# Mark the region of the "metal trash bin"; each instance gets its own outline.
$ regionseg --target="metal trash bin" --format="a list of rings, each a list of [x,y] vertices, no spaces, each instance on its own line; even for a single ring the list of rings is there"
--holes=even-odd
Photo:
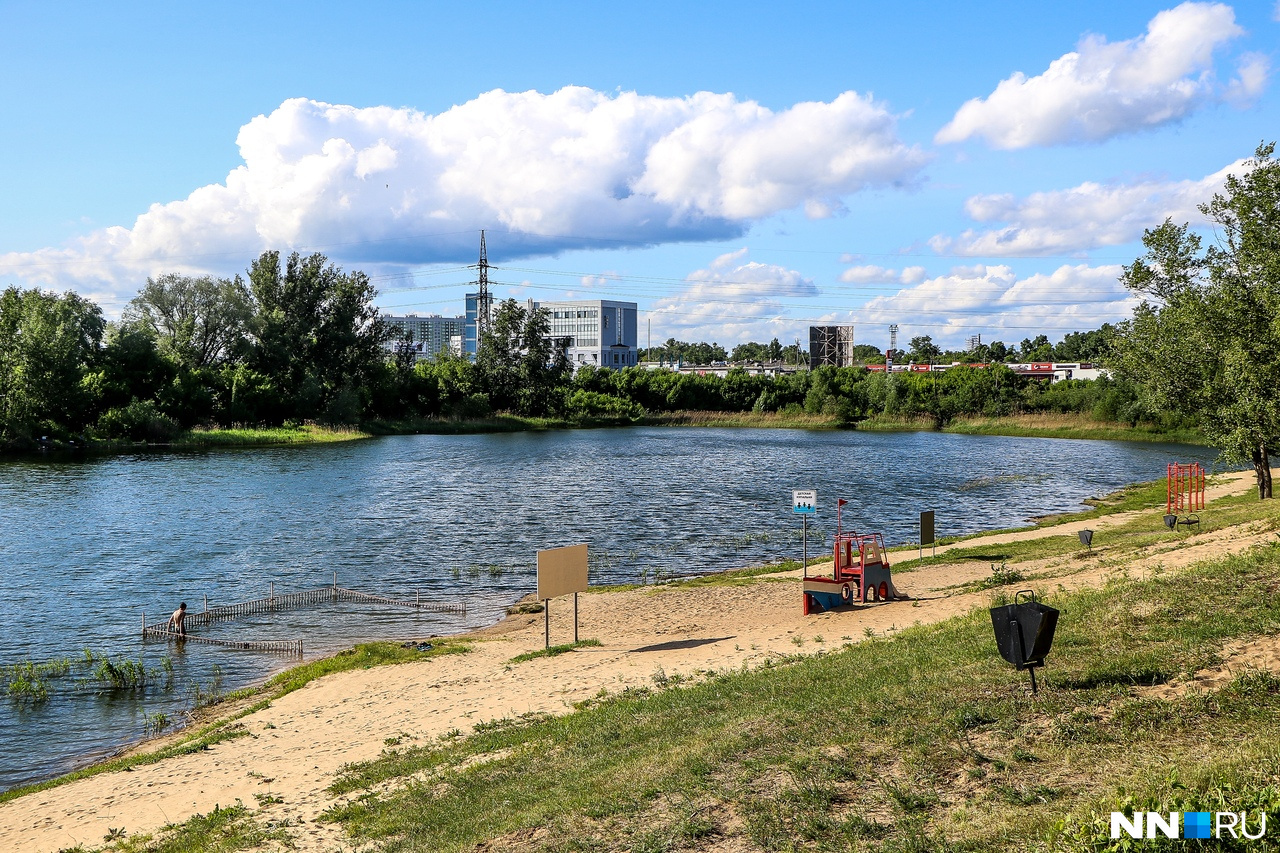
[[[1044,659],[1049,652],[1053,641],[1059,614],[1058,610],[1036,601],[1034,591],[1024,590],[1015,594],[1015,603],[989,609],[997,646],[1001,656],[1019,670],[1025,669],[1030,670],[1033,692],[1037,690],[1034,672],[1035,667],[1044,665]],[[1029,600],[1021,600],[1024,595],[1029,596]]]

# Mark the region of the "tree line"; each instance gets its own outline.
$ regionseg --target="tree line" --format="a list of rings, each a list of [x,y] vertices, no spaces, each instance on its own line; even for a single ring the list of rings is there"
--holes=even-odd
[[[113,324],[105,321],[100,307],[80,296],[9,288],[0,296],[0,439],[5,447],[29,447],[45,436],[55,440],[124,439],[162,441],[194,426],[273,425],[311,421],[337,425],[425,418],[483,419],[499,412],[583,422],[628,422],[653,414],[685,411],[819,413],[846,425],[871,417],[927,418],[941,427],[957,415],[1053,411],[1086,412],[1105,420],[1147,420],[1159,417],[1139,404],[1136,390],[1123,382],[1066,382],[1051,386],[1020,377],[1006,369],[957,368],[943,374],[890,376],[860,368],[823,368],[772,377],[733,370],[725,377],[633,368],[616,371],[587,367],[574,371],[566,356],[567,341],[551,339],[547,314],[510,300],[499,303],[474,361],[445,353],[429,361],[416,361],[409,346],[397,345],[373,303],[376,293],[365,273],[342,271],[321,255],[264,253],[250,264],[244,279],[172,274],[150,279]],[[770,358],[788,353],[777,343],[740,345],[739,352],[755,347]]]
[[[361,416],[384,371],[386,329],[371,301],[376,292],[363,272],[343,272],[320,255],[282,257],[268,251],[252,262],[246,279],[166,275],[148,282],[115,323],[105,323],[100,306],[73,293],[57,294],[8,287],[0,297],[0,440],[7,446],[25,446],[44,436],[59,439],[78,437],[161,439],[198,424],[279,424],[291,419],[352,422]]]

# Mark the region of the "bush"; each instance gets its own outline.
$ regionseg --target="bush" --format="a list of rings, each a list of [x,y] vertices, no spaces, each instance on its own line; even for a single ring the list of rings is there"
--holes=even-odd
[[[180,430],[179,424],[172,418],[162,413],[153,401],[141,401],[134,399],[128,406],[110,409],[99,418],[95,431],[102,437],[120,439],[126,438],[137,441],[162,441],[172,439]]]
[[[644,416],[645,412],[644,408],[633,401],[623,399],[617,396],[579,389],[568,395],[566,399],[566,414],[572,418],[608,418],[636,420]]]
[[[447,406],[450,416],[465,420],[481,419],[489,417],[493,414],[493,408],[487,395],[483,393],[473,393]]]

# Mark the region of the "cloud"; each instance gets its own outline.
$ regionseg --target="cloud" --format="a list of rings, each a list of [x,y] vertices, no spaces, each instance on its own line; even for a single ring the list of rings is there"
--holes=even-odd
[[[1241,56],[1237,64],[1237,77],[1230,82],[1224,97],[1238,107],[1246,107],[1252,104],[1264,90],[1270,73],[1270,60],[1265,54],[1250,52]]]
[[[929,157],[897,139],[895,115],[869,97],[848,91],[828,103],[805,102],[777,112],[730,94],[701,93],[669,98],[568,87],[552,93],[492,91],[437,115],[383,106],[360,108],[295,98],[241,127],[237,140],[243,163],[218,184],[201,187],[182,200],[153,205],[130,226],[102,229],[62,247],[0,256],[0,272],[52,286],[135,288],[144,276],[170,270],[238,270],[265,248],[322,250],[339,261],[399,264],[470,261],[475,255],[477,229],[495,229],[488,242],[493,259],[552,253],[573,248],[730,238],[742,234],[757,219],[798,207],[814,218],[839,212],[843,198],[866,188],[912,184]]]
[[[1141,239],[1144,229],[1156,227],[1169,216],[1179,223],[1205,224],[1206,220],[1196,206],[1209,200],[1213,194],[1222,191],[1227,174],[1241,175],[1247,162],[1241,159],[1202,179],[1173,181],[1150,179],[1124,183],[1087,182],[1068,189],[1035,193],[1019,200],[1010,194],[977,195],[966,200],[965,211],[975,221],[1009,224],[986,230],[967,230],[958,237],[935,235],[928,243],[938,254],[985,257],[1048,256],[1075,255],[1095,247],[1121,245]]]
[[[928,335],[945,348],[962,348],[968,335],[981,334],[984,339],[1014,342],[1043,333],[1055,340],[1070,331],[1085,331],[1129,317],[1136,302],[1118,281],[1121,266],[1062,265],[1049,274],[1039,273],[1020,279],[1008,265],[979,265],[954,267],[950,272],[890,295],[870,300],[855,312],[858,323],[877,327],[897,322],[901,326],[900,344],[918,335]]]
[[[825,292],[799,272],[782,266],[749,261],[746,248],[718,257],[703,269],[688,275],[685,287],[675,295],[654,301],[650,308],[654,340],[716,341],[728,349],[744,341],[807,341],[808,325],[854,324],[856,341],[887,347],[887,326],[897,323],[901,328],[900,344],[917,335],[929,335],[943,348],[962,349],[969,335],[981,334],[984,340],[1014,342],[1043,333],[1055,341],[1070,331],[1085,331],[1130,317],[1137,302],[1119,282],[1120,265],[1062,265],[1051,272],[1020,276],[1008,265],[957,265],[944,274],[926,278],[924,274],[866,266],[857,269],[871,281],[875,269],[883,272],[873,283],[902,283],[905,273],[913,282],[893,293],[843,307],[848,293]]]
[[[655,300],[650,307],[656,339],[665,340],[670,337],[688,341],[715,341],[728,348],[746,341],[769,341],[775,336],[785,341],[795,336],[798,326],[785,299],[807,299],[819,296],[819,290],[813,281],[797,271],[780,266],[747,260],[748,250],[744,248],[718,257],[705,268],[689,274],[684,288],[675,295]]]
[[[859,284],[891,283],[914,284],[924,280],[927,274],[925,268],[921,266],[914,266],[906,267],[899,271],[874,265],[857,265],[852,266],[841,273],[839,280],[844,283]]]
[[[1007,149],[1096,141],[1180,120],[1202,106],[1226,97],[1255,96],[1265,83],[1268,70],[1264,59],[1254,54],[1243,58],[1237,82],[1227,92],[1215,81],[1213,53],[1243,33],[1230,7],[1222,4],[1187,2],[1153,16],[1143,36],[1113,43],[1096,34],[1083,37],[1075,50],[1051,62],[1044,74],[1029,78],[1020,71],[1000,82],[990,96],[968,100],[936,135],[936,143],[955,143],[981,136],[994,148]]]

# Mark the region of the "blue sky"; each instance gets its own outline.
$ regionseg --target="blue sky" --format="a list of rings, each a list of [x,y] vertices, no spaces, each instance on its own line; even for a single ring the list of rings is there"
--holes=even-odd
[[[386,311],[457,314],[484,227],[499,298],[628,298],[641,304],[642,335],[721,342],[804,338],[811,322],[854,322],[858,341],[885,346],[889,322],[952,346],[972,334],[1015,342],[1043,331],[1052,338],[1126,317],[1133,303],[1116,283],[1117,268],[1140,253],[1140,232],[1169,216],[1187,222],[1230,170],[1280,127],[1272,78],[1280,25],[1275,3],[828,3],[470,4],[399,3],[343,4],[59,4],[0,3],[0,91],[8,132],[0,135],[0,284],[76,290],[115,317],[148,277],[170,271],[235,275],[264,249],[316,251],[374,276]]]

